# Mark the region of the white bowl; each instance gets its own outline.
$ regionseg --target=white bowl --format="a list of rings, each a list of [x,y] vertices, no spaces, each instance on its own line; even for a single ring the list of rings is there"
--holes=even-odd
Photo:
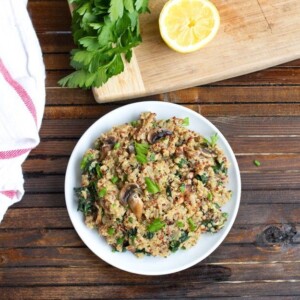
[[[68,164],[65,181],[65,196],[67,208],[70,218],[78,234],[90,250],[103,260],[111,265],[123,270],[137,274],[152,275],[159,275],[177,272],[192,266],[206,258],[209,255],[218,247],[228,234],[235,220],[239,207],[241,191],[241,182],[239,168],[234,154],[230,146],[222,134],[215,126],[202,116],[195,112],[189,109],[179,105],[169,103],[154,101],[140,102],[123,106],[105,115],[95,122],[81,137],[73,151]],[[223,208],[229,215],[224,227],[218,233],[212,234],[207,233],[202,235],[197,244],[193,247],[187,250],[179,250],[166,258],[146,256],[143,258],[138,258],[129,252],[117,253],[119,252],[112,252],[111,248],[97,232],[86,227],[82,212],[77,211],[77,199],[74,193],[74,187],[79,187],[81,179],[80,163],[84,153],[88,148],[92,147],[95,140],[99,137],[101,133],[106,132],[114,126],[123,124],[138,119],[139,114],[146,111],[156,112],[158,119],[167,119],[174,116],[181,118],[189,117],[190,123],[188,128],[195,131],[203,136],[208,137],[217,132],[219,137],[218,144],[223,150],[228,158],[231,165],[228,171],[229,179],[229,189],[233,191],[233,196]]]

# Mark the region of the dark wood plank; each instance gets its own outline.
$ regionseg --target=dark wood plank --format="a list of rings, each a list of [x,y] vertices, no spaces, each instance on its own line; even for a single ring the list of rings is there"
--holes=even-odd
[[[37,32],[37,36],[44,54],[53,53],[69,53],[71,49],[75,47],[73,41],[72,34],[71,36],[71,31],[57,32],[49,31],[47,32]],[[49,75],[51,78],[51,73],[47,72],[46,84],[47,83],[49,79]]]
[[[55,0],[46,0],[44,1],[29,1],[28,6],[28,10],[32,19],[34,27],[37,32],[50,32],[48,31],[61,32],[70,31],[71,21],[71,17],[67,1]]]
[[[226,87],[222,86],[205,86],[201,87],[197,87],[163,94],[163,100],[176,103],[189,103],[193,102],[202,103],[249,103],[274,103],[278,102],[282,103],[287,102],[299,102],[300,96],[300,88],[297,86],[288,87],[290,86],[247,86],[243,87],[239,86]]]
[[[12,208],[23,207],[31,208],[36,207],[34,208],[41,207],[45,208],[48,207],[65,207],[65,197],[63,193],[62,192],[58,193],[28,193],[27,190],[21,201],[16,203]],[[293,199],[291,195],[290,199]]]
[[[232,265],[228,264],[224,265],[211,265],[199,264],[187,270],[167,276],[148,276],[132,275],[128,279],[128,273],[118,270],[114,270],[108,265],[103,266],[75,268],[53,268],[49,267],[41,268],[16,268],[0,269],[0,278],[3,277],[1,285],[16,286],[59,285],[74,285],[78,284],[82,285],[87,284],[87,285],[112,284],[117,285],[126,283],[126,285],[158,285],[171,284],[175,282],[182,282],[189,278],[189,281],[198,282],[200,285],[203,281],[208,282],[237,281],[286,280],[300,280],[300,275],[298,271],[299,264],[285,264],[279,263],[277,264],[264,264],[252,265],[254,264]]]
[[[12,267],[44,267],[48,266],[57,267],[69,267],[67,266],[77,267],[98,266],[102,269],[107,264],[96,256],[86,247],[46,247],[42,248],[0,248],[0,264],[1,268]],[[299,244],[287,245],[288,246],[276,245],[271,245],[262,247],[251,244],[224,244],[220,246],[209,256],[201,263],[222,265],[231,264],[245,264],[284,263],[291,263],[295,262],[299,263],[300,257]]]
[[[162,100],[167,102],[182,103],[197,103],[201,104],[216,103],[279,103],[299,103],[300,95],[300,86],[273,86],[265,87],[253,86],[249,87],[233,86],[228,87],[220,86],[216,87],[206,86],[202,86],[184,90],[149,96],[146,98],[136,99],[132,101],[149,100]],[[96,103],[91,92],[78,89],[71,89],[63,88],[59,89],[51,87],[53,88],[47,88],[47,103],[60,105],[65,104],[94,104]],[[130,101],[117,102],[117,104],[129,103]]]
[[[30,287],[8,287],[0,288],[1,295],[7,299],[29,298],[32,299],[64,299],[76,296],[81,299],[128,299],[137,298],[166,299],[170,298],[175,299],[199,298],[206,299],[212,296],[222,297],[224,295],[233,297],[242,296],[271,296],[275,295],[280,296],[300,296],[300,286],[298,282],[246,282],[240,282],[208,284],[207,282],[194,282],[182,281],[158,285],[138,286],[132,286],[114,285],[113,287],[109,285],[89,286],[69,286],[37,287],[33,289]]]

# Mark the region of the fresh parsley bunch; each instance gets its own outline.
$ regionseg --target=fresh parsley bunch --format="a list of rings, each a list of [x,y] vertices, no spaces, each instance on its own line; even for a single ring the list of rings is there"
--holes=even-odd
[[[148,0],[69,0],[69,2],[75,4],[72,20],[72,32],[74,41],[78,48],[71,51],[71,65],[76,71],[61,79],[58,83],[62,86],[67,86],[72,88],[79,87],[84,88],[99,87],[108,81],[112,76],[117,75],[124,71],[124,57],[129,63],[132,56],[132,48],[141,43],[141,39],[139,21],[139,14],[149,11],[148,6]]]

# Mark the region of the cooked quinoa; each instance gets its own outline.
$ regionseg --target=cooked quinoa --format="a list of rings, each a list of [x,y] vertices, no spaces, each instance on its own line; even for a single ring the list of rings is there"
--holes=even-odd
[[[227,213],[222,212],[221,208],[231,197],[231,191],[226,188],[228,180],[227,172],[229,164],[222,150],[216,145],[217,135],[207,139],[188,129],[189,118],[182,119],[174,117],[166,120],[156,120],[156,113],[146,112],[141,114],[140,119],[126,124],[114,127],[109,131],[101,135],[95,142],[94,148],[86,151],[81,163],[82,176],[81,187],[75,189],[78,199],[78,210],[82,211],[85,217],[85,222],[88,227],[97,229],[115,251],[123,252],[127,250],[138,256],[149,255],[166,257],[179,249],[187,249],[195,245],[202,233],[208,232],[213,233],[221,229],[227,219]]]

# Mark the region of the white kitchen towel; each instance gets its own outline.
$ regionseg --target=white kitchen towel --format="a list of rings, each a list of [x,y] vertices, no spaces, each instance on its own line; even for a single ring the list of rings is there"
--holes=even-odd
[[[45,102],[45,70],[43,62],[41,49],[29,15],[27,9],[27,0],[1,0],[0,19],[0,136],[0,223],[8,207],[21,199],[24,193],[23,185],[24,181],[21,165],[29,154],[30,150],[37,146],[40,140],[38,132],[41,125]]]

